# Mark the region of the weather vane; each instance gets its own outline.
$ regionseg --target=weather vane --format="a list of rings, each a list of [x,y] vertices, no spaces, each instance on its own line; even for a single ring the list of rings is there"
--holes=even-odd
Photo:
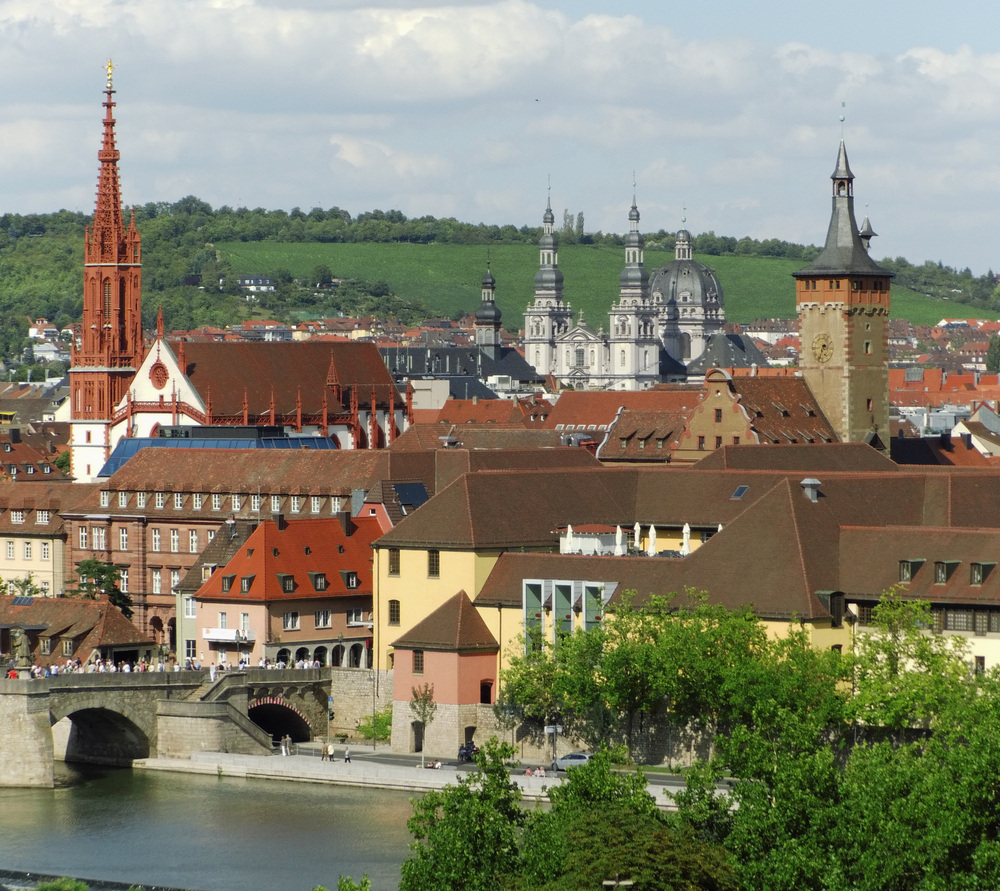
[[[107,81],[107,88],[108,90],[112,89],[112,80],[113,70],[115,66],[110,58],[109,58],[106,65]]]

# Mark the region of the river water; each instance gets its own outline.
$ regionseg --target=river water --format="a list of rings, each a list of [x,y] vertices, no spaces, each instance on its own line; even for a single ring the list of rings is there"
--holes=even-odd
[[[121,770],[81,775],[67,773],[59,778],[67,783],[52,790],[0,788],[0,870],[73,877],[197,891],[309,891],[319,885],[335,890],[338,875],[351,875],[357,882],[367,872],[375,891],[395,891],[410,839],[405,823],[412,812],[411,793],[302,783]]]

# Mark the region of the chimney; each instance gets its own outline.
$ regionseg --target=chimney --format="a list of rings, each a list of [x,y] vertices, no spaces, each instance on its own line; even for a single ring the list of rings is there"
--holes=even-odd
[[[340,523],[343,531],[346,537],[350,537],[355,530],[355,527],[352,520],[352,514],[348,511],[338,511],[334,516]]]
[[[801,481],[801,485],[808,500],[813,503],[817,502],[819,497],[821,484],[819,480],[814,478],[808,478]]]

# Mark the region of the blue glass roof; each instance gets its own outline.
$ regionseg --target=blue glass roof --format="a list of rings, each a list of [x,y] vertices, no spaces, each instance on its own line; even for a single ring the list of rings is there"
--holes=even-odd
[[[101,478],[109,477],[126,464],[128,460],[144,448],[195,449],[242,449],[329,450],[338,448],[337,444],[330,438],[318,436],[285,436],[262,438],[172,438],[148,437],[123,438],[114,449],[108,460],[97,475]]]

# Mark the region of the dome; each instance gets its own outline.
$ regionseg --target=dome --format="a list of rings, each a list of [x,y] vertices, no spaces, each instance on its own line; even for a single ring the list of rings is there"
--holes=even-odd
[[[643,266],[627,266],[622,269],[619,279],[621,287],[645,287],[649,280],[649,271]]]
[[[724,302],[722,289],[715,272],[698,261],[685,259],[676,259],[654,271],[650,279],[650,292],[656,302],[663,304],[674,302],[683,308],[684,306],[721,308]]]
[[[534,277],[534,283],[536,288],[561,288],[563,283],[563,276],[562,271],[557,267],[549,266],[539,268]]]
[[[493,301],[484,301],[476,311],[475,318],[477,324],[495,324],[500,322],[503,314]]]
[[[493,289],[496,283],[495,279],[488,268],[483,277],[482,282],[482,287],[485,289]]]

